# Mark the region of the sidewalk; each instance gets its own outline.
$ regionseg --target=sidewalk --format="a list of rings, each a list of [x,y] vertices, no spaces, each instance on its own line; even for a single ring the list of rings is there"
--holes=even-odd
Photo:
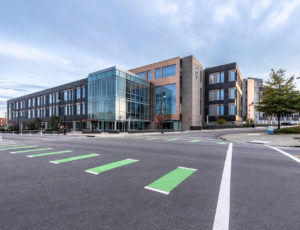
[[[250,143],[259,144],[265,144],[275,146],[296,147],[300,147],[300,134],[289,134],[271,135],[264,132],[265,133],[243,133],[227,134],[220,137],[221,139],[226,140],[232,142]]]

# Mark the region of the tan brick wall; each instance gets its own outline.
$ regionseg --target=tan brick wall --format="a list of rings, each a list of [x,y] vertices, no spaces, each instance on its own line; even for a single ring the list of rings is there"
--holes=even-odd
[[[131,72],[135,73],[146,72],[150,70],[152,75],[151,78],[151,82],[153,86],[151,94],[151,104],[152,116],[152,120],[154,120],[155,114],[155,87],[158,86],[166,85],[171,84],[176,84],[176,114],[166,115],[164,115],[164,120],[180,120],[180,57],[176,57],[174,58],[155,63],[136,68],[129,70]],[[176,64],[176,75],[171,77],[163,78],[162,73],[161,71],[161,79],[155,79],[155,69],[160,68],[162,72],[162,67],[163,67],[167,66],[175,64]]]

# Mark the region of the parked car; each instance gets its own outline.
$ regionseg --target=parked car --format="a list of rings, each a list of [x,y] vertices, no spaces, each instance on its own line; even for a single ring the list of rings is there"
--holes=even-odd
[[[290,122],[282,122],[281,125],[286,126],[291,126],[294,125]]]

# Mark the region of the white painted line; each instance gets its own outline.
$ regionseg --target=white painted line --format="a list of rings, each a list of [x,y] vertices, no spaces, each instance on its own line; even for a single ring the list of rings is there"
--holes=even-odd
[[[93,153],[90,155],[99,156],[100,156],[100,154]]]
[[[228,148],[222,176],[217,206],[215,216],[213,227],[213,230],[228,230],[229,228],[230,206],[230,193],[231,173],[232,151],[232,143],[230,143]]]
[[[157,189],[146,186],[143,188],[150,190],[161,193],[167,195],[170,193],[168,192],[167,192]]]
[[[30,155],[27,155],[27,157],[32,158],[34,156]]]
[[[49,161],[49,162],[54,164],[58,164],[58,162],[53,161]]]
[[[197,171],[197,169],[184,167],[179,166],[178,168],[187,169],[188,170]]]
[[[126,160],[139,161],[139,160],[127,158]]]
[[[100,174],[98,173],[87,170],[84,172],[90,173],[96,175]]]
[[[266,145],[266,146],[275,150],[279,152],[288,157],[289,157],[299,163],[300,163],[300,159],[299,159],[292,155],[284,151],[274,147]]]

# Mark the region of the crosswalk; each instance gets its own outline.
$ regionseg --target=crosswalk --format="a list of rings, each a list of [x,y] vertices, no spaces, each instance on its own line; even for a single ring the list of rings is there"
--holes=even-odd
[[[58,165],[61,164],[93,158],[100,157],[100,154],[94,153],[79,155],[75,152],[71,150],[57,150],[53,151],[53,148],[49,147],[45,148],[34,145],[29,145],[13,143],[1,143],[0,145],[5,147],[0,147],[0,150],[4,151],[8,151],[12,154],[15,155],[30,154],[25,156],[29,158],[42,158],[47,156],[52,158],[56,158],[61,155],[66,157],[69,153],[73,155],[71,156],[59,159],[51,159],[49,163]],[[177,168],[169,172],[165,172],[165,174],[148,185],[144,187],[145,189],[167,195],[192,175],[192,174],[198,170],[196,169],[185,167],[178,166]],[[116,161],[101,165],[95,166],[84,171],[87,173],[97,175],[113,170],[117,170],[118,168],[127,166],[128,167],[132,164],[140,162],[138,159],[133,159],[128,158]],[[176,138],[171,138],[166,141],[176,141]],[[10,151],[12,150],[18,150],[16,151]]]

